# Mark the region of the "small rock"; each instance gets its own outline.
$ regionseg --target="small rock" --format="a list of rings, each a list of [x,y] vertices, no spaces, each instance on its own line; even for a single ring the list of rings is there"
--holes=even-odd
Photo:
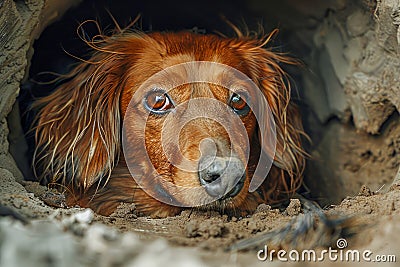
[[[90,209],[86,209],[78,212],[70,216],[62,219],[61,223],[65,228],[70,230],[75,234],[82,237],[92,221],[94,217],[94,212]]]
[[[289,204],[287,208],[286,209],[287,214],[290,216],[295,216],[299,214],[300,214],[301,210],[301,203],[299,199],[291,199]]]
[[[118,218],[131,219],[135,219],[137,218],[136,207],[134,203],[122,203],[120,204],[119,204],[115,211],[109,216],[111,217]]]
[[[90,224],[92,221],[94,217],[94,212],[90,209],[86,209],[83,211],[75,214],[71,216],[74,217],[74,218],[76,222],[86,224]]]
[[[198,230],[198,224],[196,220],[193,220],[188,222],[185,228],[186,236],[190,238],[193,237],[195,237],[199,235]]]
[[[256,209],[256,213],[263,212],[267,212],[271,210],[271,206],[270,206],[266,204],[262,203],[261,205],[260,203]]]
[[[373,195],[372,191],[371,190],[368,186],[364,185],[362,185],[360,190],[358,194],[359,196],[363,196],[367,197]]]
[[[186,209],[182,211],[181,214],[182,217],[189,218],[192,212],[192,210]]]
[[[65,195],[60,193],[49,191],[45,191],[40,197],[40,199],[50,206],[60,208],[66,208],[67,206],[66,202]]]

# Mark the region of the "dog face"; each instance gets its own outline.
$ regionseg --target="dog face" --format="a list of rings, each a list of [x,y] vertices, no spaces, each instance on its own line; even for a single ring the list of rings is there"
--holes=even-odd
[[[107,39],[90,60],[79,65],[71,73],[72,80],[62,85],[52,94],[36,103],[40,108],[36,130],[37,146],[36,161],[47,178],[68,185],[81,205],[94,207],[99,212],[109,214],[121,202],[134,202],[142,213],[159,216],[174,215],[179,209],[173,206],[194,206],[244,212],[254,209],[261,202],[278,200],[282,192],[291,193],[299,186],[304,158],[300,143],[301,125],[297,114],[289,102],[290,92],[284,80],[286,76],[277,63],[281,61],[289,63],[287,59],[262,48],[260,41],[247,38],[228,39],[213,35],[198,35],[191,33],[155,33],[147,35],[127,34]],[[267,179],[257,191],[249,193],[250,182],[262,153],[274,160],[274,165]],[[275,122],[276,134],[276,145],[261,141],[272,137],[271,126],[266,109],[259,108],[260,94],[264,97]],[[238,76],[220,66],[227,66],[243,74],[247,79]],[[258,91],[249,89],[254,84]],[[135,180],[129,175],[128,168],[134,176]],[[192,187],[200,190],[191,191]]]
[[[128,81],[130,90],[126,90],[121,99],[132,99],[129,104],[133,107],[128,109],[128,103],[123,102],[121,106],[125,120],[126,147],[130,148],[125,154],[126,161],[142,170],[133,174],[134,177],[145,176],[148,183],[144,181],[142,185],[151,191],[155,186],[155,177],[151,178],[153,172],[162,179],[158,182],[158,191],[163,190],[162,195],[173,197],[177,205],[192,206],[201,206],[209,197],[222,198],[218,203],[223,202],[235,206],[245,199],[246,192],[241,192],[244,187],[249,187],[246,152],[249,148],[248,137],[254,135],[256,123],[255,117],[247,103],[250,99],[250,94],[245,87],[245,82],[236,77],[220,64],[208,64],[212,61],[226,64],[218,52],[203,56],[206,50],[192,51],[181,51],[181,54],[171,56],[161,49],[151,56],[153,62],[137,59],[136,68],[145,69],[150,65],[162,66],[162,72],[157,75],[154,68],[150,73],[152,78],[151,82],[140,79],[134,75]],[[241,59],[226,48],[225,56],[230,53],[229,57],[234,59],[228,64],[239,65]],[[187,193],[191,188],[205,186],[205,191]],[[172,43],[179,47],[183,47],[185,43],[180,38]],[[214,83],[198,82],[187,82],[192,80],[199,81],[209,80]],[[191,42],[196,45],[200,38],[194,38]],[[147,155],[149,159],[145,167],[143,160]],[[226,128],[232,133],[243,133],[230,136]],[[229,84],[231,90],[219,84]],[[166,183],[173,184],[175,188],[167,187]],[[144,152],[138,157],[138,151]],[[144,139],[145,147],[141,146]]]

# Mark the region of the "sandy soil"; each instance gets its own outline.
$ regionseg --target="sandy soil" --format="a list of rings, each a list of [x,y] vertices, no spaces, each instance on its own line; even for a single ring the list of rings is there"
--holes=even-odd
[[[296,199],[292,200],[285,209],[274,209],[262,203],[253,215],[245,218],[231,218],[214,212],[186,211],[177,216],[163,219],[154,219],[136,216],[134,205],[122,205],[109,217],[99,216],[90,211],[77,208],[61,208],[63,200],[61,195],[35,183],[25,182],[23,186],[15,182],[10,172],[0,168],[1,185],[0,190],[0,202],[3,208],[9,207],[28,222],[22,225],[18,219],[9,219],[4,217],[0,219],[0,243],[1,249],[0,266],[24,266],[21,257],[11,259],[4,254],[20,253],[31,242],[39,245],[26,248],[34,252],[27,255],[24,259],[30,261],[29,266],[39,266],[48,260],[51,249],[61,252],[58,258],[52,260],[61,263],[50,266],[65,266],[61,264],[73,264],[77,266],[156,266],[160,264],[168,266],[255,266],[268,264],[257,259],[257,252],[267,244],[270,248],[299,249],[321,249],[329,247],[335,248],[338,237],[345,237],[348,245],[348,249],[370,250],[375,254],[399,256],[400,241],[398,237],[400,226],[397,222],[400,218],[400,186],[393,186],[385,193],[372,191],[364,185],[357,196],[345,198],[340,205],[329,207],[323,211],[324,217],[335,223],[331,226],[322,222],[321,217],[314,216],[311,227],[300,226],[301,231],[296,233],[286,228],[306,222],[307,204]],[[52,243],[51,248],[39,249],[45,245]],[[328,265],[333,262],[328,259],[324,263]],[[282,264],[275,258],[274,264]],[[342,222],[343,218],[351,218]]]

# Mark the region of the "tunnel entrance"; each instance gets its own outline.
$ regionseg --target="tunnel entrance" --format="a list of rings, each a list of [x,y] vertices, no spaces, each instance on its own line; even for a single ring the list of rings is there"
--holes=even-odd
[[[222,33],[228,36],[235,36],[234,31],[226,19],[243,30],[259,32],[261,27],[266,34],[277,27],[280,31],[269,45],[279,52],[285,52],[302,61],[302,66],[286,68],[293,82],[292,99],[300,106],[305,129],[312,141],[311,145],[304,142],[312,158],[308,160],[305,180],[312,197],[319,200],[324,205],[338,203],[348,195],[356,194],[364,183],[375,190],[390,184],[399,166],[400,156],[398,107],[399,103],[398,85],[396,79],[399,60],[392,54],[398,50],[396,40],[386,32],[392,28],[375,22],[377,4],[368,4],[364,1],[299,1],[295,3],[289,0],[265,4],[258,1],[226,1],[212,2],[158,1],[137,2],[113,1],[84,1],[72,8],[58,21],[48,26],[33,45],[33,53],[28,77],[21,90],[19,101],[23,114],[33,98],[39,98],[53,89],[53,84],[39,85],[33,81],[49,81],[55,77],[45,72],[67,73],[70,64],[78,61],[70,55],[85,58],[89,47],[77,36],[78,23],[89,21],[84,28],[88,37],[98,34],[98,29],[90,20],[98,21],[105,34],[110,33],[116,26],[114,20],[122,27],[129,24],[139,13],[141,18],[133,27],[145,32],[190,30],[200,33]],[[29,124],[28,118],[23,124],[25,132]],[[382,6],[381,17],[387,11]]]

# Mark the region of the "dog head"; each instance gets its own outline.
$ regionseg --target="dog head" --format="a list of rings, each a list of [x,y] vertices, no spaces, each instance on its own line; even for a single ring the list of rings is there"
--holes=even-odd
[[[291,63],[289,59],[262,48],[267,41],[248,38],[225,38],[214,35],[199,35],[187,32],[177,33],[124,34],[107,38],[99,45],[89,61],[80,63],[71,73],[72,79],[58,88],[54,93],[38,102],[41,107],[36,130],[37,146],[36,160],[45,174],[51,174],[51,180],[73,185],[82,192],[100,182],[106,183],[112,172],[122,151],[128,166],[138,184],[152,196],[170,205],[213,207],[220,207],[224,209],[249,208],[249,191],[252,179],[265,179],[255,175],[258,163],[263,156],[274,162],[273,175],[269,175],[261,194],[265,200],[277,200],[282,193],[292,193],[300,184],[304,158],[300,142],[301,126],[298,116],[290,101],[290,92],[284,71],[279,66],[278,62]]]

